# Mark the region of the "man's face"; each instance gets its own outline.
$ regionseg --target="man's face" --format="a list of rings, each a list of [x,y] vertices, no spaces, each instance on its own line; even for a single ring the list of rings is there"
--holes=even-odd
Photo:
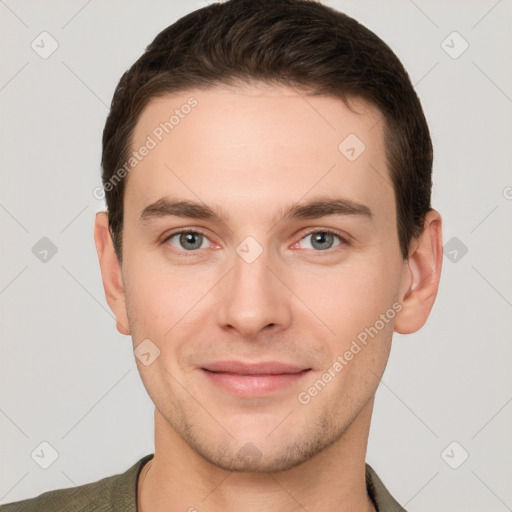
[[[122,271],[129,324],[135,347],[148,338],[161,352],[149,366],[137,362],[143,382],[161,417],[191,447],[209,461],[226,469],[271,471],[289,468],[306,460],[337,440],[363,411],[371,411],[372,400],[390,351],[394,309],[402,297],[408,269],[400,256],[394,195],[386,165],[381,114],[366,102],[352,101],[354,113],[337,98],[303,96],[286,87],[248,86],[242,89],[214,88],[155,99],[144,110],[134,132],[133,151],[148,143],[148,135],[156,144],[129,174],[125,191]],[[197,106],[181,110],[180,119],[168,134],[157,128],[193,96]],[[179,210],[169,203],[186,202],[211,209],[219,218],[194,215],[198,209]],[[314,202],[324,202],[315,208],[296,209]]]

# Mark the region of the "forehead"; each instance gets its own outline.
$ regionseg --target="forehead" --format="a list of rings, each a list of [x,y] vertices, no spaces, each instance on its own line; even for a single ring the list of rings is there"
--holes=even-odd
[[[152,99],[142,113],[134,130],[131,150],[146,154],[130,169],[125,196],[125,214],[129,204],[139,210],[167,194],[181,197],[255,212],[263,204],[279,206],[282,202],[298,201],[308,195],[327,195],[337,191],[345,197],[365,203],[373,203],[376,210],[391,208],[395,202],[386,167],[382,116],[377,108],[362,100],[352,99],[349,107],[340,99],[327,96],[311,96],[286,86],[250,85],[242,87],[216,87],[205,90],[192,90]],[[145,146],[151,149],[141,151]]]

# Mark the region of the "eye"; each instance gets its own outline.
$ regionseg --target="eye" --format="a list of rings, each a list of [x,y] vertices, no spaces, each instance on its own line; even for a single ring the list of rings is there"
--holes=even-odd
[[[341,236],[331,231],[323,230],[318,230],[309,233],[301,239],[298,243],[305,242],[305,246],[301,248],[312,249],[319,251],[329,250],[334,247],[342,245],[345,241]]]
[[[207,248],[209,243],[209,239],[203,234],[199,232],[195,231],[184,231],[173,234],[164,241],[169,243],[176,248],[190,252],[195,251],[199,249]]]

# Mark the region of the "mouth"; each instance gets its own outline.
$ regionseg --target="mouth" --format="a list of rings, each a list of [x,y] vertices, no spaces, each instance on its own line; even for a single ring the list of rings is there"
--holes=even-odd
[[[262,397],[291,387],[300,382],[312,369],[273,361],[261,363],[249,364],[236,361],[224,361],[209,364],[200,369],[211,384],[223,390],[240,397]]]

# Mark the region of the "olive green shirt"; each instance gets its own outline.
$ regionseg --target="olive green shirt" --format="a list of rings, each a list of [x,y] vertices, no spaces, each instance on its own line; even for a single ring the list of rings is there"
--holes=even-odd
[[[95,482],[74,487],[45,492],[37,497],[3,505],[0,505],[0,512],[137,512],[137,484],[139,473],[146,462],[153,458],[154,454],[150,454],[141,459],[124,473],[107,477]],[[378,512],[406,512],[403,508],[396,502],[372,468],[366,463],[366,481],[368,493]]]

